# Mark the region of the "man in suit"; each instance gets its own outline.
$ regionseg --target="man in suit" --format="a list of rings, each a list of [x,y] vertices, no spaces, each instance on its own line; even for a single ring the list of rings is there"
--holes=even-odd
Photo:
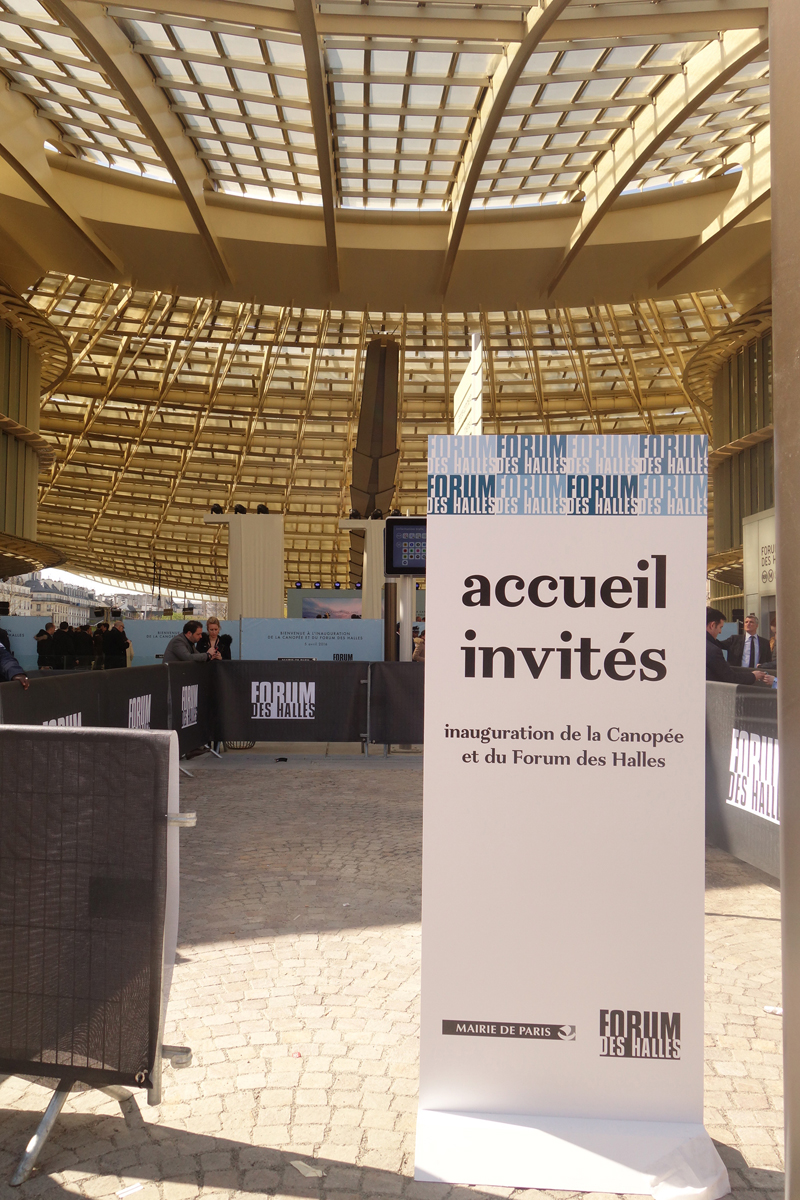
[[[717,643],[728,652],[728,663],[733,667],[742,667],[753,669],[771,661],[772,656],[768,639],[757,635],[758,625],[758,618],[751,612],[744,621],[745,634],[737,634]]]
[[[724,614],[713,608],[707,608],[706,671],[706,679],[711,681],[747,684],[767,683],[772,687],[772,678],[761,671],[732,665],[725,660],[722,650],[724,643],[720,643],[716,640],[725,622]]]
[[[103,649],[106,669],[127,668],[127,649],[130,643],[125,635],[123,619],[117,619],[112,628],[103,635]]]

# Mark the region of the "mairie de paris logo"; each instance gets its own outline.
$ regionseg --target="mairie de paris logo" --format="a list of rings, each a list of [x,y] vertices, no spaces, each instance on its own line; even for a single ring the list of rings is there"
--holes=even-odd
[[[576,1025],[525,1022],[470,1021],[442,1020],[442,1034],[452,1036],[509,1038],[527,1040],[576,1041]]]

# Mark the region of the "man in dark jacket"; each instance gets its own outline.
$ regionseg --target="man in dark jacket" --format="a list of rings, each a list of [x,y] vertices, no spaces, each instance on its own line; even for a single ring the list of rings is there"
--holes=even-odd
[[[55,632],[55,625],[51,622],[49,622],[33,636],[37,644],[38,664],[39,669],[52,669],[53,665],[52,648],[53,635]]]
[[[757,635],[758,625],[758,618],[751,612],[744,621],[745,630],[744,634],[736,634],[718,643],[728,654],[728,663],[735,668],[741,666],[753,669],[772,660],[772,655],[769,640]]]
[[[75,650],[72,636],[68,622],[62,621],[52,637],[52,645],[53,665],[59,669],[71,668],[75,666]]]
[[[94,656],[94,644],[89,625],[85,625],[78,628],[73,636],[74,647],[78,666],[86,668],[91,667]]]
[[[127,668],[127,650],[129,643],[124,630],[124,622],[119,618],[103,637],[103,650],[105,662],[105,669]]]
[[[0,678],[4,681],[9,681],[16,680],[27,691],[29,687],[29,683],[28,678],[13,654],[3,646],[0,646]]]
[[[725,660],[721,646],[716,639],[725,622],[724,614],[713,608],[707,608],[706,671],[706,679],[710,681],[749,684],[766,683],[772,687],[772,678],[761,671],[732,666]]]
[[[98,670],[103,669],[104,665],[103,646],[103,638],[110,628],[108,622],[99,622],[93,635],[94,652],[95,656],[93,665],[93,669]]]
[[[168,644],[163,655],[162,662],[165,664],[181,662],[203,662],[221,659],[219,651],[210,649],[205,652],[198,651],[197,644],[203,635],[202,625],[200,621],[193,620],[186,623],[181,634],[175,636]]]

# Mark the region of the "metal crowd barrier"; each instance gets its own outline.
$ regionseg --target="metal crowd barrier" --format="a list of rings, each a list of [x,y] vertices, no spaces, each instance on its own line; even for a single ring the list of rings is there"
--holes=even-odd
[[[0,843],[3,865],[2,937],[7,950],[0,975],[0,1073],[57,1080],[56,1089],[10,1183],[18,1186],[29,1177],[48,1135],[76,1082],[100,1089],[123,1103],[132,1097],[129,1088],[146,1088],[149,1104],[160,1104],[163,1059],[189,1066],[192,1050],[162,1044],[177,940],[179,888],[179,829],[194,825],[194,814],[179,812],[178,747],[172,733],[108,729],[44,728],[39,724],[0,727]]]
[[[45,674],[31,679],[27,692],[14,682],[0,684],[0,724],[16,724],[177,730],[181,755],[212,742],[309,741],[419,744],[423,741],[424,665],[411,663],[348,663],[244,660],[225,662],[133,667],[117,670]]]
[[[346,663],[247,660],[231,662],[132,667],[126,669],[46,675],[31,679],[28,692],[14,682],[0,684],[0,724],[74,726],[126,729],[175,729],[182,755],[213,742],[285,741],[358,742],[369,744],[423,744],[424,735],[424,665],[412,663]],[[779,873],[778,745],[776,692],[757,687],[707,683],[705,829],[710,842],[778,879]]]

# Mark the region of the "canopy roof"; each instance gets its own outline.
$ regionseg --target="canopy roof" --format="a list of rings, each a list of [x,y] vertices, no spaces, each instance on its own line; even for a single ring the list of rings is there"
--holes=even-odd
[[[738,316],[720,292],[636,304],[452,314],[355,313],[193,299],[50,274],[33,290],[28,299],[70,338],[72,371],[46,398],[41,417],[42,434],[58,444],[57,460],[42,472],[38,536],[64,553],[71,567],[148,583],[159,572],[163,587],[225,594],[227,578],[223,527],[202,524],[211,504],[244,504],[252,513],[259,502],[285,515],[287,579],[349,583],[349,535],[337,527],[349,509],[350,459],[356,433],[366,344],[373,335],[388,334],[400,342],[400,462],[395,503],[404,511],[425,512],[427,435],[452,431],[454,391],[470,357],[472,333],[483,335],[485,433],[600,432],[693,432],[710,428],[710,399],[686,390],[682,373],[693,353]]]
[[[0,263],[17,286],[50,269],[198,294],[276,302],[410,309],[525,303],[550,297],[571,304],[721,286],[733,295],[735,276],[763,260],[769,186],[767,10],[763,0],[552,0],[538,3],[378,0],[166,0],[103,5],[91,0],[0,0],[0,68],[10,88],[0,99],[0,223],[14,243]],[[32,239],[24,205],[50,208]],[[615,213],[639,212],[647,200],[646,222],[614,221]],[[733,240],[715,258],[713,248],[722,236]]]
[[[325,79],[326,124],[331,134],[337,203],[352,208],[447,211],[459,187],[459,171],[477,119],[484,118],[498,72],[508,68],[530,11],[539,16],[546,9],[491,0],[478,5],[449,0],[421,6],[390,0],[363,5],[362,0],[321,1],[315,13]],[[719,41],[720,28],[740,26],[756,5],[661,0],[656,21],[650,4],[573,0],[530,53],[505,107],[472,200],[473,207],[551,204],[577,199],[602,155],[672,78],[685,76],[688,63]],[[225,193],[303,204],[322,204],[324,164],[316,161],[314,100],[303,43],[303,24],[290,6],[167,3],[108,5],[104,12],[148,68],[188,136],[214,187]],[[54,127],[53,147],[80,160],[168,181],[172,175],[159,146],[85,42],[69,14],[88,6],[3,0],[0,58],[11,88],[27,96]],[[761,50],[702,101],[638,169],[625,191],[707,179],[738,163],[737,151],[769,121],[767,52]]]
[[[770,294],[770,213],[767,0],[540,0],[532,5],[495,0],[163,0],[108,5],[92,0],[0,0],[0,229],[0,275],[59,329],[73,354],[71,372],[45,399],[41,431],[58,445],[57,462],[44,463],[40,534],[77,566],[146,582],[160,567],[164,587],[225,591],[224,532],[201,525],[210,503],[265,503],[287,514],[287,572],[299,579],[348,582],[349,544],[336,525],[345,509],[366,342],[377,331],[399,339],[402,357],[401,460],[397,504],[424,511],[426,435],[451,429],[453,397],[475,331],[483,334],[486,371],[485,429],[507,432],[708,429],[708,400],[685,387],[682,372],[694,350]]]

